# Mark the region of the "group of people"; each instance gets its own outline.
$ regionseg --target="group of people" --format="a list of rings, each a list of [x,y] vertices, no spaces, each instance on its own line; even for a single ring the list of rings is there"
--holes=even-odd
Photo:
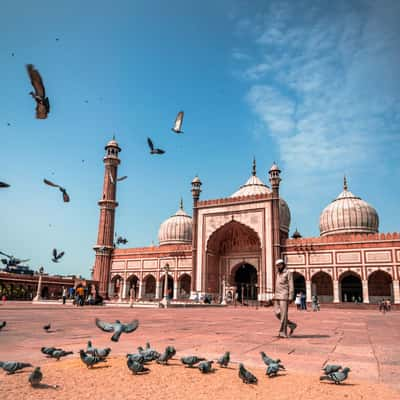
[[[81,284],[79,284],[76,288],[72,287],[68,289],[64,287],[62,289],[62,298],[63,304],[67,304],[66,303],[67,298],[72,299],[73,305],[76,305],[77,307],[87,305],[97,305],[103,303],[103,298],[95,291],[93,295],[93,290]]]
[[[391,303],[390,299],[382,299],[379,304],[379,311],[383,313],[385,313],[389,311],[391,311]]]
[[[306,299],[306,293],[302,291],[301,291],[297,293],[295,299],[295,304],[297,308],[297,310],[307,310]]]

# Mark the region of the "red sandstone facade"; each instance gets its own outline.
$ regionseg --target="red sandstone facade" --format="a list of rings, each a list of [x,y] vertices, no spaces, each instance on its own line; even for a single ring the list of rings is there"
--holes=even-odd
[[[201,182],[197,177],[192,181],[193,216],[188,234],[187,217],[182,208],[163,224],[159,231],[160,245],[146,248],[114,249],[113,244],[116,184],[119,146],[112,140],[106,147],[103,199],[99,203],[101,209],[95,265],[93,279],[100,281],[100,293],[122,301],[130,298],[160,300],[164,294],[164,281],[168,275],[168,291],[173,300],[186,299],[208,294],[221,301],[237,292],[240,298],[264,300],[272,299],[274,290],[274,265],[277,258],[284,258],[294,274],[296,291],[305,291],[309,302],[314,294],[323,302],[359,301],[376,303],[383,298],[389,298],[395,303],[400,303],[400,234],[356,233],[351,232],[377,232],[378,217],[373,208],[347,190],[347,183],[331,209],[327,208],[321,217],[321,237],[289,239],[290,213],[286,203],[279,197],[280,169],[274,164],[269,170],[271,189],[257,177],[254,162],[252,176],[232,197],[212,200],[200,200]],[[167,263],[170,270],[165,271]]]

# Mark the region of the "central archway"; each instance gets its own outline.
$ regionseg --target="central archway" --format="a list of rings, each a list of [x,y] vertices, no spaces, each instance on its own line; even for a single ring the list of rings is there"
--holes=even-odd
[[[239,301],[242,302],[242,300],[257,300],[257,271],[255,267],[247,263],[243,263],[237,267],[233,274]]]
[[[341,298],[342,302],[356,302],[354,301],[363,302],[362,285],[361,280],[359,276],[354,273],[350,272],[345,274],[340,278]]]
[[[244,261],[249,257],[257,259],[261,257],[261,243],[258,234],[252,229],[246,225],[234,220],[232,220],[215,231],[209,238],[207,242],[206,253],[206,266],[203,286],[206,293],[217,295],[222,295],[222,279],[231,275],[233,284],[235,281],[234,275],[228,266],[231,262],[230,260],[237,260],[238,258]],[[256,278],[257,276],[257,271],[253,266],[249,265],[256,270]],[[241,297],[242,288],[239,294]],[[239,279],[245,279],[244,276]]]

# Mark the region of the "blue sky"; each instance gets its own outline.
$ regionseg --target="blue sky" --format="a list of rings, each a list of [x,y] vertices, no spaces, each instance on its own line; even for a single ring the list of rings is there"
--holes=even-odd
[[[33,3],[29,1],[5,0],[0,17],[0,62],[2,74],[0,133],[1,137],[0,180],[11,183],[12,188],[0,191],[0,250],[31,260],[31,268],[42,264],[49,273],[73,273],[88,276],[93,263],[99,211],[97,204],[102,189],[104,144],[115,134],[122,149],[119,173],[130,177],[118,185],[117,232],[129,239],[129,246],[144,246],[156,243],[159,224],[175,212],[182,195],[187,212],[191,213],[190,182],[197,173],[203,182],[202,199],[230,196],[249,177],[253,154],[257,160],[259,177],[267,183],[269,166],[276,160],[282,171],[281,192],[292,210],[292,231],[297,227],[304,236],[317,236],[320,211],[342,191],[343,174],[347,174],[350,191],[372,204],[379,212],[381,232],[398,231],[400,219],[398,209],[400,170],[400,3],[396,1],[202,1],[66,1]],[[25,69],[26,63],[33,63],[41,72],[52,107],[49,118],[44,121],[34,119],[34,102],[28,94],[31,88]],[[41,184],[44,177],[64,185],[72,197],[71,203],[64,204],[58,191]],[[170,131],[176,112],[185,110],[184,135],[177,136]],[[147,153],[146,136],[168,152],[162,157],[152,157]],[[60,264],[51,263],[52,247],[65,250],[66,255]]]

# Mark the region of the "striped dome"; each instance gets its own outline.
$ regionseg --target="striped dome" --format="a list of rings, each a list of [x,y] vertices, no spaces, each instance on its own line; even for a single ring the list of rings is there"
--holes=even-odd
[[[369,204],[353,194],[348,189],[346,179],[344,182],[344,189],[335,200],[332,201],[323,211],[320,217],[320,236],[347,233],[377,233],[379,226],[379,218],[375,209]]]
[[[159,229],[158,235],[159,245],[174,244],[190,244],[192,241],[192,219],[183,209],[183,205],[181,200],[180,209],[172,216],[162,223]]]

